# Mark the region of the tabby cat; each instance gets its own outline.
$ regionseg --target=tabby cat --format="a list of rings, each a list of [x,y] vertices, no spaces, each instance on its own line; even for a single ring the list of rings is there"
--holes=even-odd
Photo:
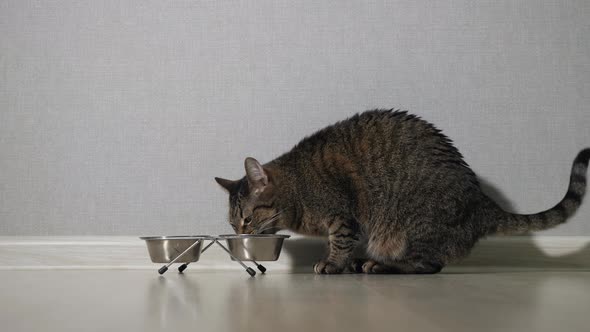
[[[587,168],[590,157],[590,148],[583,149],[574,160],[567,194],[557,205],[546,211],[529,215],[514,214],[504,211],[482,192],[476,176],[449,139],[431,124],[404,111],[373,110],[362,113],[327,127],[304,139],[289,152],[264,165],[252,158],[245,159],[246,177],[236,181],[216,178],[217,182],[229,192],[229,220],[236,233],[272,233],[284,229],[304,234],[328,236],[330,253],[313,267],[317,274],[337,274],[349,268],[354,272],[375,273],[437,273],[448,263],[466,256],[480,238],[494,234],[517,234],[550,228],[565,222],[578,208],[585,193]],[[367,256],[363,259],[353,259],[353,250],[361,245]]]

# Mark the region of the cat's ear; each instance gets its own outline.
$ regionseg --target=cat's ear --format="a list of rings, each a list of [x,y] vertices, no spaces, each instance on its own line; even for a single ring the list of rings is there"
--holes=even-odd
[[[239,181],[235,181],[221,178],[217,177],[215,177],[215,181],[221,186],[229,192],[233,192],[237,190],[239,186]]]
[[[265,171],[260,163],[254,158],[248,157],[245,161],[245,165],[246,175],[251,191],[256,195],[260,194],[264,190],[268,183],[268,177]]]

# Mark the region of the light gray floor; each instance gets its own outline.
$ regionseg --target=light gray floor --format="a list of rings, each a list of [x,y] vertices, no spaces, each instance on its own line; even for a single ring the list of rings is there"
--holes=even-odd
[[[251,279],[242,271],[189,271],[183,276],[171,270],[162,278],[153,270],[78,270],[0,271],[0,322],[2,331],[162,331],[301,331],[584,331],[588,331],[590,324],[590,272],[576,271],[526,271],[514,272],[466,271],[449,269],[447,273],[425,276],[376,276],[356,275],[322,276],[306,274],[271,273]]]

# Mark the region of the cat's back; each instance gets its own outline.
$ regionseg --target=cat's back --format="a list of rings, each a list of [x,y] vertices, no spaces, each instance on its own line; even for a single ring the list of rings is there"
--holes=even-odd
[[[335,159],[341,162],[345,159],[353,164],[362,163],[366,166],[372,165],[381,166],[394,162],[401,163],[430,161],[435,165],[439,159],[452,163],[465,165],[460,154],[449,139],[430,123],[405,111],[381,110],[373,110],[357,114],[347,119],[326,127],[301,141],[288,153],[280,158],[286,160],[306,162],[312,159],[325,162]]]
[[[301,202],[306,206],[340,207],[344,210],[349,209],[348,202],[357,202],[354,208],[373,213],[384,213],[394,204],[398,213],[404,214],[436,202],[445,206],[451,214],[461,210],[479,197],[479,185],[476,177],[450,140],[431,124],[408,112],[375,110],[361,113],[327,127],[304,139],[289,152],[273,161],[288,174]],[[432,207],[431,214],[441,212]],[[456,197],[469,198],[460,200]]]

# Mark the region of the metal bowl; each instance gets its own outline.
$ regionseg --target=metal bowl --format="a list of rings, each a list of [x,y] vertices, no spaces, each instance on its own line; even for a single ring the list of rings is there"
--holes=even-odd
[[[232,255],[241,260],[252,261],[276,261],[279,257],[284,239],[289,238],[289,235],[263,234],[252,235],[250,234],[233,234],[231,235],[220,235],[219,238],[225,240]]]
[[[176,260],[177,263],[188,263],[198,261],[200,256],[204,240],[213,240],[214,237],[197,235],[198,236],[159,236],[141,237],[139,238],[146,241],[150,257],[152,262],[157,263],[169,263],[181,254],[197,241],[200,242]]]

